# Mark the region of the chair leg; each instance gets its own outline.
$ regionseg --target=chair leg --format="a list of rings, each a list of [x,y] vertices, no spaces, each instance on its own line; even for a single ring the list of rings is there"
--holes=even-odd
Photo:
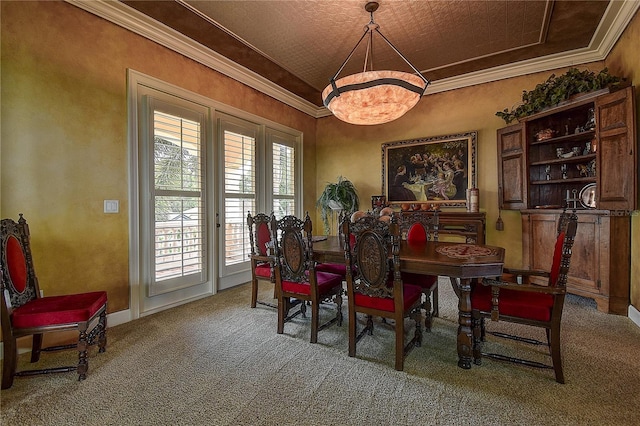
[[[107,320],[106,307],[105,310],[101,313],[100,317],[99,322],[100,331],[98,335],[98,344],[99,350],[97,352],[102,353],[106,351],[106,347],[107,341],[106,336]]]
[[[432,305],[433,311],[432,317],[439,317],[439,309],[438,298],[439,300],[438,291],[438,286],[436,285],[432,293]]]
[[[349,341],[348,346],[348,355],[351,357],[355,357],[356,353],[356,319],[357,321],[355,310],[354,308],[348,310]]]
[[[35,363],[35,362],[39,361],[40,356],[42,348],[43,333],[39,333],[37,334],[32,335],[32,342],[31,359],[31,363]]]
[[[78,365],[77,370],[79,376],[78,379],[80,381],[86,379],[86,375],[88,370],[88,366],[87,349],[88,347],[86,330],[81,330],[79,336],[78,344],[77,345],[79,357]]]
[[[319,324],[319,301],[313,300],[311,306],[312,311],[311,316],[311,338],[310,343],[317,343],[318,332]]]
[[[404,318],[400,317],[401,318],[396,318],[395,331],[395,369],[399,371],[403,371],[405,353],[404,346]]]
[[[550,349],[555,376],[557,382],[563,384],[565,383],[563,372],[562,359],[561,355],[560,334],[560,328],[559,324],[550,330],[548,330],[549,336]]]
[[[258,284],[258,280],[254,278],[253,278],[251,282],[251,308],[255,308],[257,303]]]
[[[1,389],[7,389],[12,386],[17,366],[17,343],[15,339],[7,336],[3,336],[3,368]]]
[[[419,348],[422,344],[422,338],[423,338],[421,326],[421,313],[419,308],[416,312],[414,312],[413,317],[415,321],[415,328],[414,337],[415,345]]]
[[[288,298],[282,297],[278,297],[278,303],[277,310],[278,308],[277,330],[277,334],[283,334],[284,330],[284,323],[286,315],[288,311]]]
[[[432,315],[431,292],[427,291],[424,293],[425,299],[423,303],[423,307],[425,311],[425,329],[427,332],[431,332],[432,324]]]
[[[338,326],[342,326],[343,321],[342,308],[342,298],[341,294],[337,294],[334,300],[336,304],[336,306],[337,314],[336,312],[337,324]]]

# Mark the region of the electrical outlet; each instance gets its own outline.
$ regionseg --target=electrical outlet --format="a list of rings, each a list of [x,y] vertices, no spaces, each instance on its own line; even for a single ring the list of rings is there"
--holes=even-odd
[[[104,213],[118,213],[119,211],[119,200],[104,200]]]

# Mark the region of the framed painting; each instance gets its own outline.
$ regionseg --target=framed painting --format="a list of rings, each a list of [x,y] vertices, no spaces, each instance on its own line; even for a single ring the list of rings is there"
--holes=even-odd
[[[467,202],[466,195],[467,189],[476,187],[477,149],[477,131],[472,131],[451,135],[430,137],[392,142],[382,144],[382,191],[389,204],[426,203],[455,207],[466,206]]]

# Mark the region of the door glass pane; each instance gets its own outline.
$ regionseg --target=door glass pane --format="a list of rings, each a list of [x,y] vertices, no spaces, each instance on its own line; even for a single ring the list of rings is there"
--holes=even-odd
[[[224,131],[225,187],[225,213],[224,234],[225,242],[224,247],[225,253],[224,260],[226,266],[247,261],[250,250],[250,245],[246,223],[247,212],[256,213],[256,179],[255,168],[256,142],[254,137],[249,136],[229,131]]]
[[[294,148],[289,146],[278,143],[273,143],[273,210],[277,218],[280,218],[286,215],[295,215],[295,185]]]
[[[201,282],[204,275],[204,225],[202,192],[201,127],[200,122],[159,111],[154,111],[154,163],[153,167],[154,185],[153,189],[154,225],[154,282],[179,279],[192,276],[183,283]]]

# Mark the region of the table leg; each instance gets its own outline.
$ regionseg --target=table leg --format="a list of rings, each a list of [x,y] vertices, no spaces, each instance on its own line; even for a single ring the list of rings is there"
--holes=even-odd
[[[457,279],[459,302],[459,323],[457,341],[457,350],[459,359],[458,366],[464,369],[470,369],[472,360],[472,349],[471,306],[471,279]]]

